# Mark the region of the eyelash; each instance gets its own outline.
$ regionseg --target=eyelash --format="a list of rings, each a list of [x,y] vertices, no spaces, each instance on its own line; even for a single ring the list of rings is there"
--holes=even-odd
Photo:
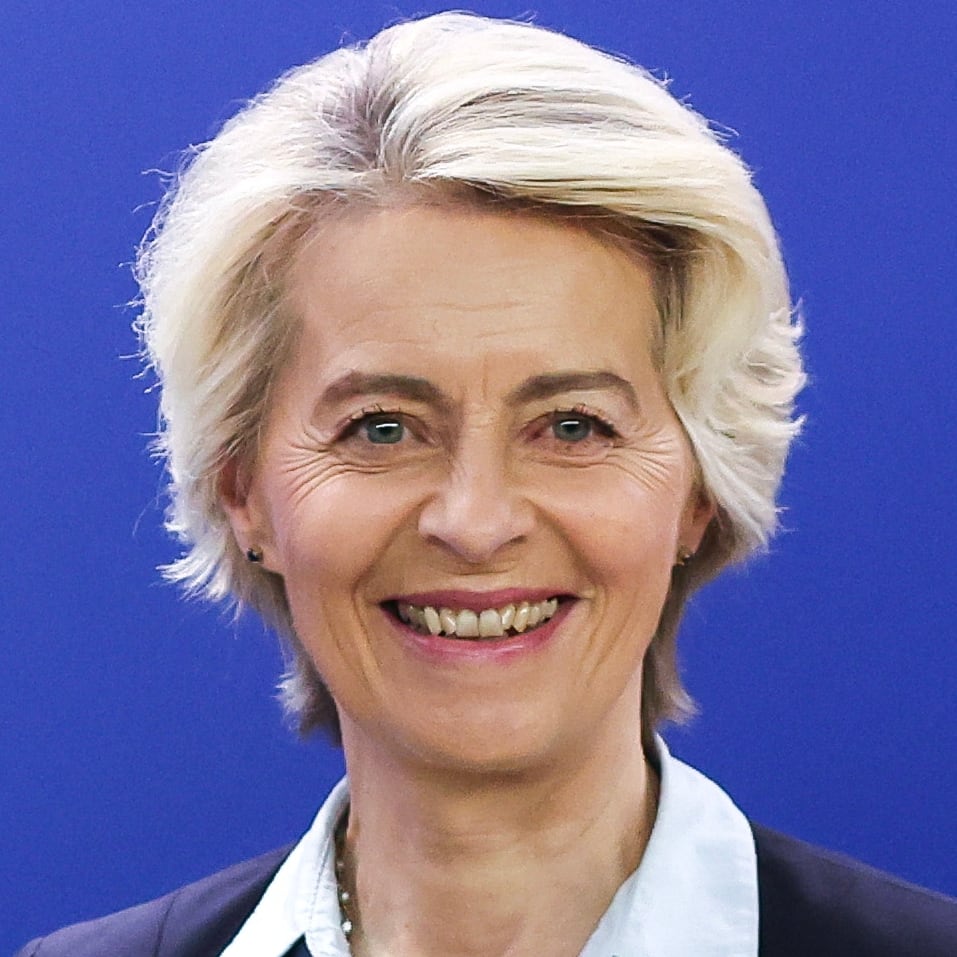
[[[372,415],[385,414],[392,414],[399,415],[398,411],[391,412],[378,404],[370,407],[365,407],[354,413],[349,415],[341,427],[340,431],[344,433],[354,429],[364,420]]]

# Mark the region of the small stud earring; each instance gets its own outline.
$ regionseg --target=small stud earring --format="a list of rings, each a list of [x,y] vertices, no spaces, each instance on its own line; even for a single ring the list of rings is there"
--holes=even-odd
[[[694,552],[685,546],[680,546],[678,550],[676,561],[676,565],[680,567],[686,567],[694,557]]]
[[[263,552],[259,549],[251,547],[246,550],[245,555],[246,558],[249,563],[258,564],[262,563],[263,559]]]

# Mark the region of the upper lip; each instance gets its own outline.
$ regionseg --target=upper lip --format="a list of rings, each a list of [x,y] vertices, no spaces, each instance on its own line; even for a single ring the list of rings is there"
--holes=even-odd
[[[569,597],[567,592],[560,589],[536,588],[524,588],[520,587],[486,591],[477,591],[453,589],[415,592],[392,596],[387,600],[415,605],[420,607],[431,606],[437,608],[445,607],[461,610],[468,609],[476,611],[492,608],[499,608],[522,602],[534,603],[557,597]]]

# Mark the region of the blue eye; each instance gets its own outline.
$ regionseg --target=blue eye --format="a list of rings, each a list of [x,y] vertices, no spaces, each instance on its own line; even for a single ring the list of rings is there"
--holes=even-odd
[[[370,442],[374,444],[396,444],[403,439],[405,432],[405,425],[394,416],[384,416],[380,415],[367,419],[364,424],[365,433]]]
[[[566,416],[558,419],[552,425],[553,434],[558,439],[564,442],[580,442],[590,437],[593,430],[593,422],[589,417],[581,416]]]

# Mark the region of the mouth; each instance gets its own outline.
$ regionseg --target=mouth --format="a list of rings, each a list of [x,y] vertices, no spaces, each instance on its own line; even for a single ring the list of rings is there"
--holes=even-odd
[[[399,600],[389,601],[383,604],[387,612],[418,633],[457,640],[476,641],[502,640],[533,631],[548,622],[556,613],[567,596],[557,595],[543,600],[511,602],[502,606],[482,608],[456,608],[447,606],[419,605]]]

